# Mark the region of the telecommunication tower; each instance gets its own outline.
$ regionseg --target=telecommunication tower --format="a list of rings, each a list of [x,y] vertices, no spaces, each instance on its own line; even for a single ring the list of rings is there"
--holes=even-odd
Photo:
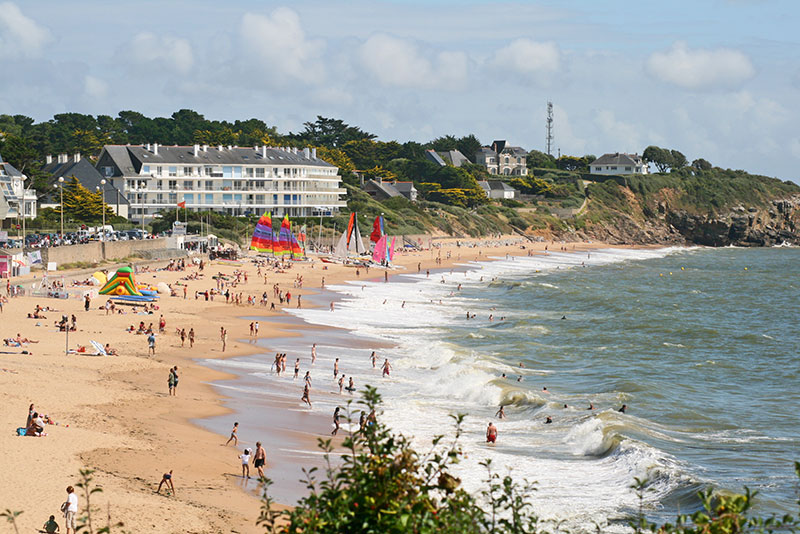
[[[546,151],[548,155],[551,155],[551,148],[554,140],[553,133],[553,106],[552,102],[548,101],[547,104],[546,134]]]

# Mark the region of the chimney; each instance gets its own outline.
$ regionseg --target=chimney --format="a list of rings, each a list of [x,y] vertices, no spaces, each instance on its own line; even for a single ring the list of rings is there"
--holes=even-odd
[[[52,159],[52,155],[49,154],[47,155],[46,156],[46,164],[52,164],[53,158]]]
[[[207,152],[208,148],[208,146],[209,145],[205,144],[203,145],[202,146],[203,152]]]
[[[221,151],[223,150],[223,145],[219,144],[221,145],[218,145],[218,150]]]
[[[298,149],[297,147],[293,147],[292,152],[295,155],[299,154],[298,153]]]
[[[77,152],[74,154],[74,158],[73,158],[75,163],[79,162],[81,158],[81,156],[79,152]]]
[[[311,151],[311,157],[314,159],[318,158],[317,157],[317,150],[316,148],[312,148]]]
[[[147,151],[151,151],[151,144],[149,143],[146,144],[146,149]]]
[[[227,145],[227,148],[230,152],[232,149],[232,145]]]
[[[310,149],[306,147],[306,148],[303,149],[303,154],[306,159],[310,159]]]
[[[194,157],[198,157],[200,146],[199,144],[194,144],[193,149],[193,153]]]
[[[264,145],[260,148],[262,149],[261,152],[262,158],[266,158],[267,156],[267,149],[266,145]]]
[[[68,159],[68,158],[67,154],[63,153],[58,155],[58,164],[67,163]]]
[[[154,143],[153,146],[153,151],[154,155],[158,155],[158,147],[159,147],[158,143]]]

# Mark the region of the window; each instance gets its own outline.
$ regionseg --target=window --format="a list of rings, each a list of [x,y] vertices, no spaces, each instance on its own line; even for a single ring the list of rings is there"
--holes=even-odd
[[[163,171],[163,168],[161,166],[157,166],[156,169],[156,174],[159,176],[161,176]]]
[[[255,171],[255,177],[260,178],[265,178],[265,171],[266,169],[262,167],[263,168],[256,168]]]
[[[211,180],[206,180],[205,183],[205,189],[208,190],[213,190],[214,188],[214,182]]]
[[[185,190],[193,190],[194,188],[194,182],[191,180],[186,180],[188,181],[184,181],[183,185]]]
[[[163,188],[162,180],[157,180],[156,183],[156,188],[160,190]]]
[[[505,156],[505,164],[508,164],[509,162],[509,157],[507,156]]]
[[[226,166],[222,167],[222,172],[223,178],[232,178],[233,176],[233,167],[229,166]]]
[[[241,178],[242,176],[242,167],[233,167],[233,177],[236,178]]]
[[[244,176],[248,178],[250,178],[254,177],[254,169],[252,168],[245,168],[245,172]]]
[[[177,194],[175,193],[169,193],[168,198],[170,199],[168,200],[170,204],[177,204]]]
[[[630,166],[626,166],[628,167],[625,167],[626,172],[627,171],[631,171],[631,167]]]
[[[173,190],[177,189],[177,180],[169,180],[168,183],[168,188],[169,190]]]
[[[205,194],[205,203],[208,205],[210,205],[214,203],[214,195],[209,193]]]
[[[223,203],[230,203],[232,200],[232,194],[223,194],[222,197]]]
[[[114,168],[112,167],[106,166],[104,167],[103,168],[103,174],[105,177],[109,177],[113,176],[114,172]]]
[[[184,194],[183,197],[183,201],[187,203],[188,204],[194,204],[194,194]]]
[[[265,201],[265,195],[261,194],[257,194],[259,195],[255,195],[255,200],[256,204],[263,205]]]
[[[291,195],[285,194],[283,196],[283,204],[287,205],[291,203]]]
[[[144,174],[150,174],[150,166],[148,165],[144,165],[143,167],[142,165],[142,169],[141,173]]]
[[[183,167],[183,175],[186,176],[191,176],[193,173],[193,168],[191,167]]]
[[[177,167],[175,166],[172,166],[168,167],[168,172],[170,177],[176,177],[177,175]]]

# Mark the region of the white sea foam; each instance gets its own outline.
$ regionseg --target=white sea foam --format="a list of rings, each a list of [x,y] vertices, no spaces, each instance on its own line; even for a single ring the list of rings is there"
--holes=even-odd
[[[488,314],[503,315],[503,310],[491,311],[493,303],[462,297],[456,286],[461,283],[462,289],[497,284],[513,290],[517,279],[560,269],[577,268],[663,257],[687,249],[667,248],[639,250],[617,249],[597,250],[586,253],[562,253],[507,259],[472,266],[465,272],[400,275],[406,283],[360,282],[329,287],[341,296],[334,313],[324,309],[294,309],[290,312],[312,323],[351,329],[357,335],[395,343],[395,347],[379,351],[379,358],[389,358],[394,368],[391,379],[381,379],[366,358],[342,358],[347,373],[356,377],[357,384],[377,384],[384,399],[384,420],[394,429],[408,435],[418,447],[426,446],[434,435],[449,432],[449,413],[469,413],[464,425],[464,460],[456,467],[467,488],[479,489],[486,475],[479,462],[490,457],[496,469],[514,468],[515,478],[538,481],[539,492],[534,500],[538,513],[547,518],[566,519],[578,529],[599,517],[636,506],[636,498],[629,486],[634,476],[644,476],[654,467],[671,474],[658,480],[660,485],[646,497],[654,502],[677,484],[675,460],[645,444],[624,438],[615,430],[616,415],[587,416],[585,411],[561,409],[564,401],[542,397],[497,378],[502,373],[549,374],[548,369],[510,369],[508,364],[479,349],[469,351],[444,340],[451,327],[464,328],[466,313],[479,313],[473,328],[501,332],[501,323],[488,323]],[[500,423],[500,438],[497,447],[487,447],[483,438],[486,426],[500,402],[515,402],[514,413]],[[534,324],[527,326],[532,336],[548,335],[548,328]],[[474,331],[464,335],[464,341],[484,342],[485,334]],[[553,425],[543,425],[545,415],[553,416]],[[541,283],[545,288],[558,289],[554,284]]]

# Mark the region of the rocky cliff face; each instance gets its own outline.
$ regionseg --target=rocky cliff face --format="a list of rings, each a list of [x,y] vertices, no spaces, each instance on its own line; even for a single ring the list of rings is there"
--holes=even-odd
[[[579,238],[600,240],[620,244],[692,244],[708,246],[772,246],[784,243],[800,246],[800,195],[789,198],[772,201],[768,207],[751,207],[737,206],[727,213],[718,215],[699,215],[690,213],[685,210],[671,208],[668,202],[658,202],[653,210],[643,207],[635,216],[619,213],[614,220],[594,225],[576,234]]]

